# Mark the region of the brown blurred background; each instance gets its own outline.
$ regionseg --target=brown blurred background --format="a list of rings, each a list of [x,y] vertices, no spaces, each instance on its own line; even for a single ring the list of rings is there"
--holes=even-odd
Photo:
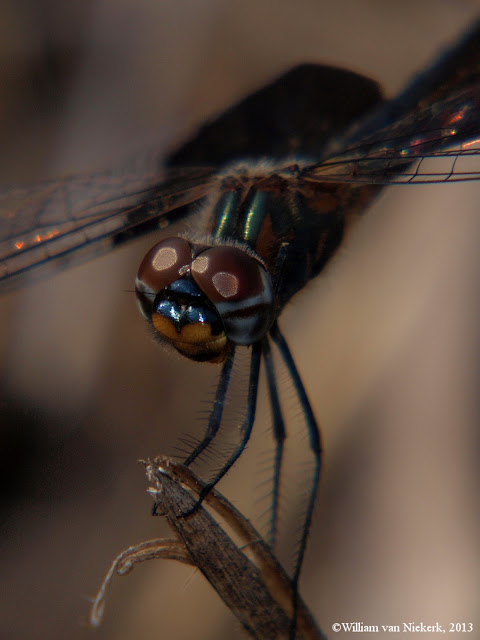
[[[474,622],[478,633],[479,559],[478,468],[480,264],[477,248],[480,232],[478,184],[425,187],[398,187],[387,190],[361,224],[328,274],[310,285],[287,309],[282,322],[324,431],[326,464],[301,590],[323,629],[333,637],[331,623],[357,620],[373,624]],[[84,627],[89,602],[113,557],[126,546],[168,533],[158,518],[151,518],[145,480],[136,459],[172,451],[179,431],[200,433],[198,413],[215,382],[215,372],[174,358],[153,345],[129,293],[137,264],[153,240],[147,240],[3,298],[0,304],[0,398],[2,527],[0,573],[0,638],[37,640],[153,637],[175,640],[242,638],[239,626],[198,572],[171,562],[149,563],[113,583],[102,627],[96,633]],[[390,96],[435,56],[440,47],[456,39],[480,9],[476,1],[383,2],[379,0],[265,0],[178,2],[3,0],[0,5],[0,165],[2,184],[106,167],[142,147],[169,148],[204,120],[298,62],[324,62],[345,66],[379,79]],[[256,516],[254,455],[220,487],[250,516]]]

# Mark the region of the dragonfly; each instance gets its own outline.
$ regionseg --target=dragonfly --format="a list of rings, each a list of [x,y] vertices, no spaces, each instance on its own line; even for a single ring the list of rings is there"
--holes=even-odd
[[[461,40],[395,98],[387,102],[376,82],[347,70],[318,65],[300,65],[250,96],[204,127],[160,165],[155,153],[115,169],[82,176],[66,177],[36,185],[7,188],[0,192],[0,291],[7,291],[26,282],[108,252],[144,234],[165,230],[171,224],[185,219],[198,221],[198,234],[161,239],[141,261],[135,283],[138,306],[158,340],[192,360],[219,364],[219,381],[204,437],[185,458],[189,467],[213,446],[224,425],[224,409],[232,389],[232,369],[239,352],[246,349],[249,355],[247,399],[238,427],[239,440],[200,493],[199,504],[236,463],[247,445],[254,427],[261,362],[265,369],[275,443],[269,540],[275,546],[287,429],[273,353],[275,349],[287,371],[301,409],[298,419],[306,430],[313,463],[292,583],[298,586],[320,480],[322,449],[320,429],[290,349],[277,320],[291,298],[330,264],[349,229],[386,186],[467,181],[480,179],[480,21]]]

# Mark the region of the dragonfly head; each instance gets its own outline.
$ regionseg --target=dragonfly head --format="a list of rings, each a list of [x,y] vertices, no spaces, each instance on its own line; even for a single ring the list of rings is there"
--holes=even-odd
[[[199,361],[222,362],[229,352],[232,345],[249,345],[263,338],[274,320],[274,296],[270,276],[261,261],[251,251],[229,245],[206,245],[190,242],[184,238],[175,237],[163,240],[152,248],[141,261],[136,280],[136,294],[140,310],[160,339],[169,343],[188,358]]]

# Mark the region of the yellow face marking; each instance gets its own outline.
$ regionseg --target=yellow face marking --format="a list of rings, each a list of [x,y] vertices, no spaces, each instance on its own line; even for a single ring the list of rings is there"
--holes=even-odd
[[[218,339],[219,335],[213,336],[211,330],[211,325],[207,323],[193,323],[183,326],[177,338],[178,342],[184,342],[192,344],[205,344]]]
[[[227,340],[225,334],[221,337],[204,344],[194,344],[177,341],[173,346],[183,355],[192,359],[199,359],[208,361],[214,363],[219,363],[223,362],[228,352],[227,345]]]
[[[206,359],[212,362],[221,362],[225,359],[227,352],[227,339],[224,332],[218,335],[212,335],[211,329],[211,325],[207,323],[195,323],[184,325],[179,332],[174,323],[164,316],[155,313],[152,317],[153,326],[160,336],[169,342],[181,353],[187,357],[195,359]]]
[[[175,342],[178,338],[178,332],[173,322],[164,316],[157,314],[153,314],[152,318],[152,322],[155,329],[161,336],[170,341]]]

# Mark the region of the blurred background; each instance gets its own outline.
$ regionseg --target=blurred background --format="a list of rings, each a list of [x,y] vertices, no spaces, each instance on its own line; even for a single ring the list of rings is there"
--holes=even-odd
[[[330,270],[295,298],[281,320],[324,432],[325,468],[301,586],[303,596],[327,635],[335,621],[377,624],[474,622],[478,635],[479,557],[478,470],[480,263],[478,251],[480,184],[397,187],[386,190],[359,225]],[[217,371],[174,358],[154,345],[130,294],[138,262],[156,239],[151,238],[0,299],[1,562],[0,638],[44,640],[97,638],[123,640],[147,635],[175,640],[242,638],[240,626],[197,571],[168,561],[149,562],[113,582],[102,626],[94,632],[85,627],[89,603],[115,554],[137,542],[169,534],[161,520],[150,516],[151,503],[138,459],[173,451],[179,433],[201,433],[199,413],[214,387]],[[463,1],[297,0],[293,2],[266,0],[178,2],[3,0],[0,5],[0,182],[34,182],[50,176],[104,168],[143,148],[169,149],[193,132],[200,123],[299,62],[323,62],[347,67],[379,80],[391,97],[474,20],[479,2]],[[223,481],[220,489],[255,522],[259,482],[253,446],[238,469]]]

